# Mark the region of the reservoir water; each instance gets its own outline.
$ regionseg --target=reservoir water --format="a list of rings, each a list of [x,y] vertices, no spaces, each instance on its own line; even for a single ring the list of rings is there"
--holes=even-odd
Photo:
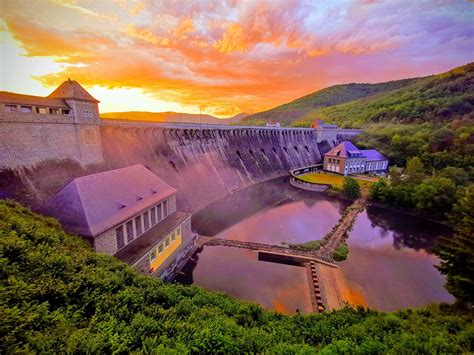
[[[429,251],[435,239],[451,232],[438,224],[409,216],[370,207],[359,216],[349,237],[350,252],[347,260],[339,264],[352,291],[364,300],[369,307],[380,310],[391,310],[422,306],[430,303],[442,301],[451,302],[452,298],[443,287],[444,279],[434,266],[438,260]],[[322,238],[337,222],[348,203],[322,194],[303,191],[289,186],[286,177],[261,183],[235,193],[194,214],[192,221],[193,229],[200,235],[270,244],[299,243]],[[311,311],[306,271],[304,267],[267,262],[258,260],[258,252],[222,246],[203,246],[187,264],[176,281],[184,283],[194,283],[208,289],[224,292],[232,296],[260,304],[266,308],[286,313],[302,312],[307,313]]]

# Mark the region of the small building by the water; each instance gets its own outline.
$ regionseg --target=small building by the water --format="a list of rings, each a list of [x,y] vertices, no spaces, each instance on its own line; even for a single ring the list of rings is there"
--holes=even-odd
[[[337,173],[344,175],[358,174],[365,173],[379,175],[385,175],[388,168],[388,159],[376,150],[359,150],[354,144],[349,141],[344,141],[332,149],[324,155],[324,170]]]
[[[46,209],[49,214],[57,218],[67,231],[80,235],[89,240],[97,252],[115,256],[146,274],[152,274],[166,279],[193,249],[193,235],[191,229],[191,215],[177,210],[176,203],[176,190],[167,184],[143,165],[140,164],[123,168],[75,178],[56,194],[47,204]]]

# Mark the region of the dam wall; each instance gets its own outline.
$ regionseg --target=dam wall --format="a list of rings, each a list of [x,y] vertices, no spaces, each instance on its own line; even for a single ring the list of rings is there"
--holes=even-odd
[[[102,121],[97,128],[96,140],[88,140],[79,129],[75,135],[72,129],[78,126],[61,122],[48,124],[32,122],[27,126],[9,123],[1,123],[4,140],[2,147],[2,159],[0,167],[0,198],[13,198],[37,209],[68,182],[75,177],[135,164],[143,164],[169,184],[179,190],[178,207],[183,210],[193,211],[234,191],[252,184],[287,174],[289,169],[321,162],[323,154],[333,147],[336,142],[318,142],[314,130],[301,128],[240,127],[227,126],[136,123]],[[80,144],[100,143],[96,158],[81,153]],[[78,137],[83,139],[78,145]],[[12,164],[12,154],[15,158]]]
[[[191,125],[173,128],[147,124],[115,123],[106,123],[101,126],[101,137],[104,159],[107,170],[140,163],[144,165],[169,184],[178,189],[178,207],[183,210],[194,211],[234,191],[255,183],[287,174],[289,169],[321,162],[323,156],[335,143],[318,142],[312,129],[272,129],[252,127],[213,126],[201,127]]]

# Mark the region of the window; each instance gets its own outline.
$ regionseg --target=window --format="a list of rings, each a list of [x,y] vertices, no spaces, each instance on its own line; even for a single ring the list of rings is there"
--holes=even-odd
[[[153,249],[150,254],[150,260],[152,261],[156,259],[156,249]]]
[[[62,111],[63,115],[70,115],[70,110],[68,109],[63,109]]]
[[[116,235],[117,249],[120,249],[125,245],[124,238],[123,226],[119,226],[121,227],[116,228],[115,233]]]
[[[168,236],[165,240],[165,248],[168,248],[170,244],[170,239]]]
[[[149,211],[145,211],[144,216],[144,229],[145,231],[149,229],[150,227]]]
[[[152,226],[156,224],[156,207],[154,207],[150,210],[151,218],[151,224]]]
[[[16,112],[17,110],[17,106],[15,105],[5,105],[5,111],[8,112]]]
[[[160,244],[158,248],[158,254],[162,254],[163,252],[163,244]]]
[[[162,220],[163,218],[162,209],[162,205],[160,204],[157,205],[158,215],[158,222]]]
[[[132,221],[128,221],[126,224],[127,238],[127,242],[131,242],[134,238],[133,227],[133,223]]]
[[[141,234],[142,234],[142,226],[141,215],[135,218],[135,227],[137,236]]]
[[[46,114],[47,112],[46,108],[44,107],[36,107],[36,112],[39,114]]]
[[[53,108],[49,108],[49,113],[53,115],[59,115],[60,113],[60,109]]]
[[[171,241],[173,241],[174,242],[176,238],[177,232],[177,230],[175,231],[171,234]]]
[[[25,113],[32,113],[32,107],[30,106],[21,106],[20,108],[20,112]]]
[[[163,202],[163,216],[165,219],[168,215],[168,201],[166,200],[164,201]]]
[[[89,118],[93,117],[93,112],[90,110],[83,110],[83,117],[89,117]]]

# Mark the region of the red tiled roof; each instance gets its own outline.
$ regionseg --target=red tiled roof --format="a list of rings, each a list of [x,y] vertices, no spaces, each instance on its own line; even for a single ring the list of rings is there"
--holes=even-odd
[[[73,99],[92,102],[98,103],[99,101],[93,97],[76,81],[68,79],[68,80],[64,82],[48,96],[48,98],[65,99]]]
[[[0,91],[0,102],[2,103],[9,104],[24,105],[41,106],[70,109],[64,100],[56,98],[44,97],[30,95],[26,95],[20,94],[4,91]]]
[[[348,141],[344,141],[335,147],[325,154],[325,155],[329,156],[344,157],[349,157],[353,154],[361,154],[361,152],[355,145]]]

